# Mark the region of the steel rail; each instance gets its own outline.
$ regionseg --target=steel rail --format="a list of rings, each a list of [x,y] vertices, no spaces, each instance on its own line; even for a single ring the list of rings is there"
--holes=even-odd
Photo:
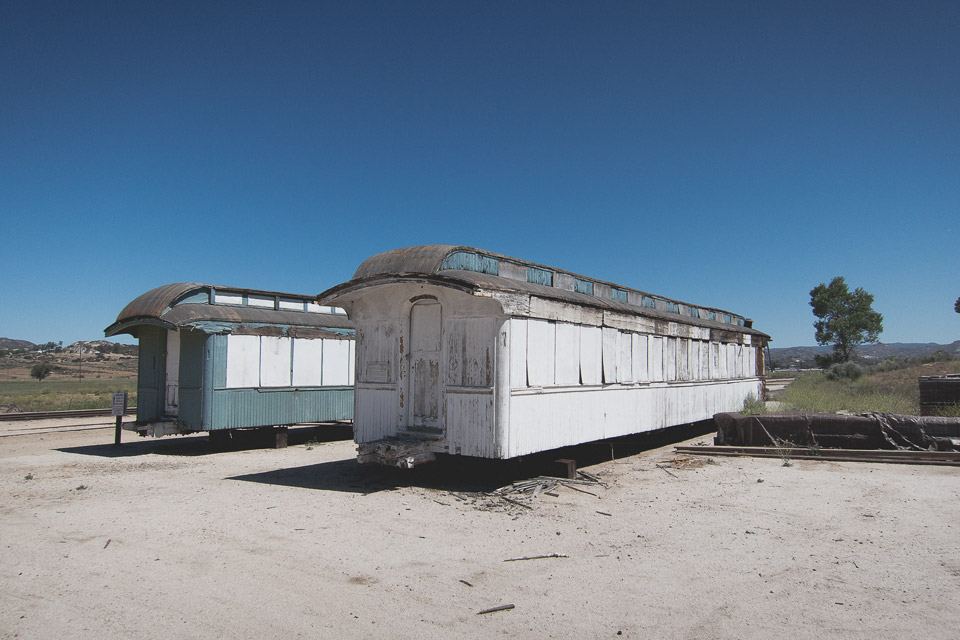
[[[92,409],[60,411],[30,412],[0,414],[0,422],[7,421],[34,420],[43,419],[66,418],[92,417],[111,416],[113,411],[108,408],[106,409]],[[136,414],[136,407],[128,407],[125,415]]]
[[[674,451],[684,454],[719,456],[741,456],[786,459],[888,463],[952,466],[960,466],[960,452],[889,450],[814,449],[794,447],[788,448],[765,447],[709,446],[677,446]]]

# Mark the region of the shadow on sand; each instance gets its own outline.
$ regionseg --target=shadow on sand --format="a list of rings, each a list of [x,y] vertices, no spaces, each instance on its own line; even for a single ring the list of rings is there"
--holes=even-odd
[[[586,467],[614,459],[619,459],[714,432],[716,428],[712,420],[640,434],[588,443],[509,460],[494,460],[461,456],[439,456],[437,460],[408,470],[374,465],[360,465],[353,458],[232,477],[226,479],[315,490],[349,492],[366,494],[406,487],[419,487],[454,492],[488,492],[514,482],[542,475],[558,476],[565,472],[567,465],[558,463],[559,459],[574,459],[579,467]]]
[[[120,458],[150,454],[180,456],[191,456],[212,455],[229,451],[270,448],[275,446],[275,432],[271,429],[240,429],[231,431],[228,438],[214,444],[206,433],[158,438],[140,437],[128,432],[123,433],[123,442],[118,446],[111,443],[59,448],[61,452],[112,458]],[[312,442],[321,443],[352,439],[352,428],[350,424],[334,423],[319,425],[295,426],[287,430],[288,447]]]

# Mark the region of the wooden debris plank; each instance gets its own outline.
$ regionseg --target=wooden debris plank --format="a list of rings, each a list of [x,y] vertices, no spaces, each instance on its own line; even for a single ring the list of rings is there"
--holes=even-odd
[[[506,604],[479,611],[476,615],[479,615],[509,610],[516,608],[514,604]]]
[[[510,562],[530,560],[546,559],[555,558],[568,558],[569,556],[565,554],[552,553],[543,555],[521,557],[505,559],[503,562]]]

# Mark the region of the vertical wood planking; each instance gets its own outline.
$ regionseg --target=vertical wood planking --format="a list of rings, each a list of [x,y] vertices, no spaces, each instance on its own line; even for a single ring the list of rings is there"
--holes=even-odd
[[[526,365],[527,355],[527,320],[520,318],[511,318],[509,322],[510,328],[510,388],[525,388],[527,384],[527,369]]]
[[[571,323],[557,322],[556,327],[556,354],[555,358],[556,366],[555,382],[559,385],[575,385],[580,383],[580,326]]]
[[[555,382],[556,332],[556,324],[549,321],[534,319],[528,319],[527,350],[527,373],[530,386],[552,386]]]
[[[602,327],[602,352],[603,380],[605,384],[612,384],[618,382],[618,360],[620,355],[619,350],[619,330],[609,327]]]
[[[582,385],[599,385],[602,381],[602,332],[600,327],[592,326],[581,326],[580,335],[580,373]]]

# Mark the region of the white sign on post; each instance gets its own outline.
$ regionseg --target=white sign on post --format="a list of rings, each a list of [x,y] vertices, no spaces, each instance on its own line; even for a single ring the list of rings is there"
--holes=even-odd
[[[114,393],[112,396],[111,416],[120,417],[125,415],[127,407],[127,392],[123,392],[119,393]]]

